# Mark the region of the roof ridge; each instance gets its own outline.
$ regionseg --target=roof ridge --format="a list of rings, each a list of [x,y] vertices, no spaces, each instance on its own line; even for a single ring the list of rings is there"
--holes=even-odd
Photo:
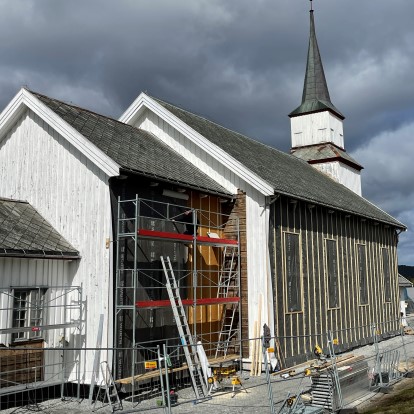
[[[149,95],[151,98],[164,103],[192,115],[226,130],[232,133],[240,136],[268,148],[276,151],[284,155],[290,155],[268,144],[262,142],[257,139],[250,137],[239,132],[231,129],[215,121],[213,121],[203,116],[171,103],[155,97]]]
[[[50,98],[52,97],[24,88],[27,90],[31,93],[38,96],[49,99],[56,102],[69,106],[72,108],[87,112],[93,115],[107,119],[115,122],[125,127],[129,127],[134,129],[136,130],[139,129],[131,125],[125,123],[109,116],[101,114],[97,112],[80,106],[76,104],[69,103],[59,99],[54,98]]]

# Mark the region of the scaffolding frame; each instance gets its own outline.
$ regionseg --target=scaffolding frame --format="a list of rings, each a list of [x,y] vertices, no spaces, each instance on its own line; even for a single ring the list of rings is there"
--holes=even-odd
[[[81,340],[83,313],[82,286],[52,285],[27,285],[23,286],[13,286],[0,288],[0,303],[3,303],[1,296],[7,297],[12,306],[0,307],[0,312],[8,312],[9,316],[7,319],[8,323],[12,323],[12,316],[15,311],[14,305],[15,299],[20,299],[15,295],[15,291],[22,291],[45,290],[46,295],[40,306],[28,300],[25,309],[29,314],[40,309],[43,311],[42,322],[48,321],[52,311],[60,312],[63,322],[52,324],[45,323],[28,326],[0,328],[0,335],[11,335],[24,332],[41,332],[60,329],[64,332],[61,341],[62,347],[55,350],[62,350],[61,372],[62,376],[61,381],[56,382],[61,384],[61,395],[63,399],[64,387],[67,379],[65,369],[68,364],[65,360],[66,332],[67,328],[76,328],[78,331],[78,341],[77,348],[81,350]],[[2,350],[7,351],[18,351],[35,349],[41,351],[49,350],[52,348],[30,348],[30,340],[45,340],[39,336],[34,338],[14,340],[10,337],[10,347],[0,348],[0,356]],[[25,382],[21,384],[16,383],[15,386],[7,387],[0,391],[0,396],[21,392],[20,386],[24,384],[26,388],[30,383]],[[81,363],[75,359],[77,384],[77,399],[80,400],[81,373]],[[47,378],[41,381],[34,383],[33,389],[41,388],[52,385]],[[60,365],[55,363],[51,364],[42,363],[41,369],[52,366]],[[2,375],[22,371],[22,369],[2,372]],[[75,297],[70,303],[68,299],[73,293]],[[52,291],[58,292],[56,296],[49,296]],[[78,314],[78,318],[69,318],[74,313]],[[20,342],[24,343],[24,347],[18,345]],[[60,298],[60,304],[55,303]],[[56,377],[53,373],[52,378]]]
[[[139,340],[136,336],[138,313],[143,309],[153,309],[171,306],[169,299],[163,300],[137,300],[138,290],[146,288],[139,285],[140,277],[152,278],[148,271],[162,271],[162,269],[139,269],[138,264],[138,254],[143,240],[155,242],[184,244],[192,252],[191,259],[181,277],[177,276],[177,281],[190,280],[190,284],[186,286],[188,295],[192,289],[191,298],[182,298],[183,305],[193,307],[187,310],[188,316],[192,311],[192,317],[189,324],[194,338],[198,337],[197,326],[198,306],[215,305],[220,307],[219,327],[223,329],[223,320],[225,316],[227,304],[237,303],[238,309],[235,333],[227,336],[232,340],[235,351],[241,361],[241,318],[240,251],[240,234],[238,217],[191,207],[141,198],[137,194],[135,198],[122,200],[118,197],[116,229],[115,296],[115,343],[117,348],[121,348],[124,333],[123,326],[125,315],[123,311],[132,312],[131,348],[135,349],[139,343],[145,342],[147,338]],[[235,282],[231,290],[231,297],[225,298],[219,297],[218,292],[223,259],[221,255],[216,269],[205,272],[197,263],[197,256],[205,257],[200,247],[206,248],[209,254],[213,254],[213,249],[223,252],[227,246],[235,250],[236,270],[232,269]],[[130,372],[132,391],[134,394],[136,372],[135,367],[137,362],[134,350],[131,357]],[[123,369],[122,355],[117,355],[114,359],[114,371],[118,380]],[[205,342],[205,337],[220,333],[216,332],[201,333],[202,345],[213,345]],[[180,216],[190,211],[194,222],[180,220]],[[168,227],[168,231],[157,231],[153,222],[162,223],[164,227]],[[207,297],[199,297],[203,289],[217,292]],[[160,289],[166,292],[166,280],[157,281]],[[126,257],[128,253],[132,256],[132,264],[128,266]],[[132,289],[133,294],[128,303],[126,291]],[[193,229],[193,234],[184,231],[188,223]],[[148,262],[157,261],[160,257],[151,257]],[[226,226],[231,223],[232,230],[226,231]],[[128,239],[133,247],[127,248]],[[125,285],[129,277],[131,286]],[[174,338],[162,338],[166,341]],[[225,234],[232,234],[227,239]],[[147,216],[143,210],[150,212]],[[216,220],[210,219],[211,214]],[[197,229],[202,233],[198,236]],[[211,325],[211,320],[205,322]]]

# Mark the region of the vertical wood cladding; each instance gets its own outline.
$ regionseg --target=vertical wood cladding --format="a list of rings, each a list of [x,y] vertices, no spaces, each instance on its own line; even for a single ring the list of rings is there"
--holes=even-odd
[[[249,337],[248,324],[248,293],[247,270],[247,247],[246,224],[246,193],[238,189],[235,202],[229,215],[229,223],[233,224],[225,226],[224,234],[226,238],[234,239],[238,235],[234,234],[237,230],[236,221],[238,221],[239,241],[239,247],[240,261],[239,265],[240,277],[240,287],[241,303],[239,320],[241,321],[241,336],[244,340]],[[244,357],[248,357],[249,353],[249,345],[248,341],[242,341],[242,353]]]
[[[287,364],[298,363],[310,357],[316,344],[326,346],[326,333],[330,330],[339,341],[339,351],[344,351],[358,345],[372,342],[372,325],[376,325],[381,332],[390,332],[398,330],[398,277],[396,257],[397,238],[395,228],[366,219],[281,196],[272,206],[269,243],[272,258],[271,263],[274,282],[275,320],[275,333],[279,338]],[[293,278],[292,256],[294,252],[291,234],[299,244],[300,282]],[[297,285],[297,298],[301,296],[301,306],[292,306],[292,281]]]

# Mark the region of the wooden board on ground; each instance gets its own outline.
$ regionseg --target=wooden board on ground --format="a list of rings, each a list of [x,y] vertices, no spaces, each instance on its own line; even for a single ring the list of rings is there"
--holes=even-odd
[[[305,362],[282,370],[276,372],[272,375],[280,375],[294,371],[296,375],[303,372],[307,368],[317,369],[317,371],[321,371],[332,366],[332,362],[328,361],[320,365],[317,365],[318,361],[317,359],[312,359],[314,360],[309,360]],[[350,364],[363,359],[364,356],[356,357],[352,354],[336,358],[336,363],[337,367],[346,366],[344,365]]]
[[[410,372],[414,371],[414,360],[412,359],[410,359],[407,363],[405,362],[400,362],[398,365],[398,371],[402,373]]]
[[[140,382],[159,377],[160,373],[159,369],[156,370],[137,375],[133,377],[129,377],[121,379],[114,381],[117,383],[127,385],[125,384],[130,384],[134,381],[135,382]],[[226,362],[233,361],[240,359],[240,356],[236,354],[230,354],[224,357],[208,358],[209,365],[215,365]],[[183,371],[188,369],[186,362],[183,366],[168,369],[168,373]],[[162,374],[165,375],[165,368],[162,368]]]

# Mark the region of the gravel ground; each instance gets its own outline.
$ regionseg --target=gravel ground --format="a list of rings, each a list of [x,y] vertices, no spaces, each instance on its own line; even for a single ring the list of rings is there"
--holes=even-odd
[[[212,393],[211,398],[197,404],[193,404],[194,394],[191,388],[178,390],[178,404],[172,407],[171,413],[224,414],[236,414],[244,413],[255,414],[270,413],[267,382],[264,373],[259,377],[250,377],[248,372],[242,372],[239,377],[243,386],[236,386],[233,394],[231,383],[223,381],[221,390]],[[63,401],[59,399],[45,401],[35,406],[14,408],[0,411],[4,413],[26,413],[34,411],[39,411],[47,413],[56,413],[75,414],[93,411],[93,407],[89,405],[87,399],[79,402],[74,399]],[[310,379],[301,375],[295,377],[284,379],[277,375],[271,376],[273,397],[277,413],[289,392],[296,393],[300,390],[308,390],[310,386]],[[400,336],[383,341],[379,344],[380,350],[400,349],[401,360],[405,359],[405,352],[409,361],[414,361],[414,336],[403,336],[405,347]],[[157,414],[164,414],[169,411],[157,406],[158,397],[149,399],[137,404],[123,400],[123,411],[117,412],[145,412]],[[366,358],[368,365],[372,366],[375,353],[375,347],[371,345],[355,349],[351,353],[356,356],[362,355]],[[374,398],[374,393],[368,393],[361,399],[353,402],[350,406],[365,406]],[[95,412],[100,413],[111,413],[109,405],[103,406],[98,401]]]

